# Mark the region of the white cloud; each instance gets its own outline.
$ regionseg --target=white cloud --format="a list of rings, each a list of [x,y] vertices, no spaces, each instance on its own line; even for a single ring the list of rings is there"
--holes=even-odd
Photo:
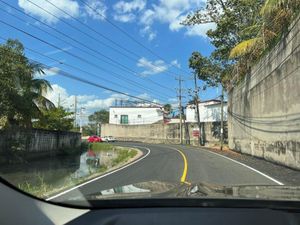
[[[136,100],[120,94],[111,94],[106,98],[100,98],[95,95],[76,95],[77,99],[77,113],[80,113],[80,108],[84,108],[83,113],[82,120],[83,124],[88,124],[88,115],[90,115],[94,112],[99,110],[104,109],[108,110],[110,106],[114,105],[116,99],[125,101],[128,100],[134,101]],[[53,91],[49,91],[44,95],[57,106],[59,101],[61,106],[72,112],[74,112],[75,95],[70,95],[66,89],[57,84],[51,84]],[[150,101],[151,97],[146,93],[141,94],[136,96],[142,98]],[[77,116],[77,121],[79,124],[79,116]]]
[[[87,14],[92,18],[96,20],[104,20],[106,17],[106,13],[108,8],[107,7],[104,3],[104,1],[100,0],[90,0],[85,3],[88,4],[84,6],[84,8]],[[91,7],[88,7],[89,6]]]
[[[119,21],[124,23],[133,21],[136,18],[134,14],[130,13],[131,14],[124,14],[122,15],[116,14],[112,17],[114,17],[114,20]]]
[[[145,8],[146,4],[146,0],[135,0],[128,2],[121,0],[114,5],[113,8],[115,10],[114,19],[121,22],[130,22],[134,21],[136,17],[135,13],[139,12]]]
[[[191,36],[195,36],[195,35],[199,36],[206,37],[206,32],[211,28],[215,27],[211,25],[201,25],[193,27],[187,27],[180,24],[186,17],[188,13],[196,9],[205,4],[206,0],[159,0],[158,4],[152,4],[150,8],[143,10],[142,14],[140,17],[139,21],[142,26],[141,33],[142,36],[148,35],[149,36],[157,31],[153,30],[152,26],[154,22],[158,22],[164,24],[168,24],[170,31],[176,32],[182,30],[186,30],[186,35]],[[144,30],[151,30],[152,33],[148,32],[147,34]],[[152,40],[155,36],[151,38]]]
[[[171,60],[171,65],[175,66],[176,67],[181,68],[181,64],[177,61],[179,60],[173,60],[172,62]]]
[[[59,74],[60,69],[56,67],[54,67],[47,69],[43,69],[44,74],[36,73],[34,77],[37,78],[43,78],[56,75],[58,72]]]
[[[144,68],[144,70],[141,74],[142,76],[146,76],[156,74],[161,73],[167,70],[168,68],[168,67],[165,62],[161,60],[151,61],[143,57],[139,59],[137,65],[139,67]]]
[[[59,8],[71,15],[75,17],[79,16],[79,9],[79,5],[77,1],[71,0],[51,0],[50,2],[57,6],[58,8],[55,8],[54,6],[47,2],[43,0],[31,0],[34,4],[26,0],[18,0],[18,5],[27,13],[36,16],[40,17],[42,20],[50,24],[55,23],[59,20],[58,19],[47,13],[45,11],[38,7],[36,5],[40,6],[45,9],[59,18],[69,18],[69,16],[63,12],[58,9]]]
[[[66,51],[70,50],[73,48],[70,46],[68,47],[63,48],[60,50],[54,50],[44,53],[46,55],[52,55]]]
[[[176,59],[172,61],[168,64],[166,63],[162,60],[151,61],[144,57],[143,57],[139,59],[137,63],[137,66],[144,69],[143,73],[142,71],[140,75],[145,76],[157,74],[161,73],[169,69],[169,67],[174,66],[180,68],[181,66],[177,59]]]
[[[128,13],[134,11],[140,11],[145,8],[146,4],[146,1],[144,0],[134,0],[130,2],[121,1],[117,2],[113,7],[117,12],[124,13]]]
[[[216,24],[214,23],[206,23],[208,24],[195,25],[191,27],[188,27],[186,33],[184,33],[188,36],[198,36],[207,37],[206,32],[207,34],[207,31],[211,29],[215,29],[216,28]]]
[[[152,30],[151,26],[145,26],[144,28],[140,30],[140,33],[142,37],[147,36],[148,40],[151,41],[157,36],[157,33],[156,32]]]

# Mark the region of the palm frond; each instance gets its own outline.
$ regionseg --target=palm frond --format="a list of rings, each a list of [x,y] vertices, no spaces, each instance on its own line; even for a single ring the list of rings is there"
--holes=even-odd
[[[261,37],[257,37],[252,39],[246,40],[242,42],[237,45],[231,50],[229,58],[233,59],[234,58],[239,57],[251,52],[251,51],[258,43],[262,41],[262,39]]]
[[[267,15],[271,13],[275,10],[277,10],[279,5],[284,2],[289,0],[267,0],[262,8],[260,13],[262,14],[260,15]]]
[[[47,80],[43,79],[32,79],[32,84],[31,86],[33,91],[34,91],[40,94],[40,95],[44,95],[42,94],[47,93],[48,90],[52,90],[51,84]]]
[[[256,33],[256,34],[261,30],[262,26],[261,24],[255,24],[246,28],[239,32],[242,34],[245,35],[253,34]]]

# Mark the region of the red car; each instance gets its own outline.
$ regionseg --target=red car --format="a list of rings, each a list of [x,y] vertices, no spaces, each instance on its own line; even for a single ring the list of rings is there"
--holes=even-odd
[[[102,142],[102,140],[99,136],[93,135],[94,136],[90,136],[88,139],[88,142],[92,143],[95,142]]]

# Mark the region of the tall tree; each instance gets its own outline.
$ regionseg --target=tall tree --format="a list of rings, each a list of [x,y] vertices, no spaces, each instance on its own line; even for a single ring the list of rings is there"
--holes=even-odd
[[[103,109],[104,110],[97,111],[93,113],[93,114],[88,117],[90,123],[108,123],[109,121],[109,113],[108,111]]]
[[[44,97],[44,95],[51,87],[48,81],[41,79],[36,79],[35,76],[38,73],[43,73],[41,65],[31,62],[25,57],[23,45],[17,40],[13,40],[9,39],[6,43],[0,46],[0,90],[1,88],[0,97],[0,118],[6,118],[6,125],[11,125],[15,124],[27,127],[31,127],[31,119],[40,117],[42,115],[41,110],[49,109],[54,107],[54,104]]]
[[[172,113],[173,109],[172,111],[172,105],[170,104],[165,104],[163,107],[165,111],[166,111],[168,115]]]
[[[264,1],[262,0],[208,0],[205,8],[199,10],[189,15],[183,23],[184,24],[190,26],[199,24],[212,23],[216,23],[216,29],[207,31],[207,34],[215,48],[208,60],[212,66],[216,65],[221,68],[219,80],[222,81],[223,86],[228,85],[228,81],[230,81],[233,75],[234,61],[229,58],[230,52],[233,47],[242,40],[254,36],[255,31],[249,32],[241,35],[241,31],[257,22],[260,16],[258,13]],[[203,62],[207,60],[201,60],[204,58],[198,58]]]

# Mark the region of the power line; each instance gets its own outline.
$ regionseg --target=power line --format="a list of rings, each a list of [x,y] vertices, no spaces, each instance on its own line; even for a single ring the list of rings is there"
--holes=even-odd
[[[81,2],[86,6],[92,10],[98,15],[100,16],[110,24],[126,36],[134,42],[145,49],[153,55],[158,58],[164,61],[167,61],[149,48],[140,42],[127,32],[120,27],[118,26],[114,23],[110,21],[107,17],[100,13],[94,8],[92,7],[88,4],[82,0],[78,0]],[[189,74],[187,71],[182,70],[182,69],[175,66],[171,64],[171,66],[181,71],[182,72]],[[49,0],[45,0],[47,1]]]
[[[133,70],[126,66],[125,66],[117,61],[107,56],[79,41],[50,26],[42,21],[35,18],[10,5],[10,4],[6,3],[1,0],[0,1],[3,3],[23,14],[39,22],[62,35],[82,46],[83,46],[91,51],[95,52],[105,58],[118,65],[118,66],[121,70],[121,67],[125,69],[127,73],[132,74],[140,79],[144,79],[148,80],[152,83],[164,89],[166,89],[173,90],[165,86],[154,81],[149,78],[145,77],[137,76],[138,72]],[[68,23],[46,10],[37,5],[29,0],[28,1],[38,7],[52,16],[63,22],[74,29],[80,32],[98,42],[105,45],[106,47],[111,48],[110,46],[105,44],[99,40],[75,27],[71,24]],[[86,51],[76,47],[77,48],[86,53],[90,55],[92,55],[91,54]],[[52,36],[55,36],[54,35],[48,32],[43,30],[43,32],[45,32]],[[102,59],[101,60],[108,64],[112,65],[112,64]],[[56,36],[55,37],[61,40],[62,41],[66,42],[66,41]],[[13,15],[10,13],[6,11],[7,14]],[[72,45],[68,41],[67,44]],[[29,24],[33,27],[35,25]],[[133,59],[135,63],[137,61]],[[92,56],[97,58],[97,57],[93,55]],[[38,29],[42,30],[43,29],[37,28]],[[123,54],[126,58],[127,56]],[[18,16],[12,15],[16,17]]]
[[[66,53],[66,54],[70,55],[75,58],[79,59],[79,60],[84,62],[97,68],[110,74],[111,74],[117,78],[120,79],[122,79],[118,77],[120,76],[132,82],[133,83],[138,84],[136,85],[141,86],[140,84],[134,81],[124,77],[123,75],[115,73],[99,66],[98,65],[88,61],[88,60],[85,59],[72,53],[68,52],[65,50],[44,40],[33,35],[27,32],[12,25],[7,23],[4,21],[0,20],[0,23],[2,23],[19,31],[35,39],[39,40],[39,41],[48,45],[61,51]]]
[[[62,64],[62,62],[53,58],[47,56],[32,49],[26,48],[29,49],[31,51],[35,52],[37,54],[41,55],[50,59],[56,61],[61,64]],[[65,42],[64,40],[63,40],[60,38],[51,34],[48,32],[38,27],[34,27],[56,38],[61,41]],[[97,76],[100,78],[116,85],[121,87],[123,87],[118,84],[110,80],[106,80],[105,78]],[[147,88],[147,90],[145,89],[143,85],[138,85],[143,88],[141,88],[141,89],[154,93],[152,90]],[[75,68],[82,71],[80,68],[69,65],[67,66],[74,68]],[[68,42],[66,42],[66,43],[73,47],[76,47]],[[13,16],[16,18],[22,21],[22,19],[16,16]],[[166,97],[157,93],[154,94],[161,96],[163,96],[164,99]],[[127,88],[129,90],[136,92],[136,90],[134,90]],[[7,13],[6,11],[0,8],[0,10],[1,10]],[[81,51],[86,52],[85,50],[81,49],[80,49]],[[122,78],[117,77],[118,79],[122,80],[124,79],[120,79]],[[1,38],[4,40],[6,40],[3,37]],[[84,71],[86,73],[88,73],[90,72]],[[87,54],[89,54],[88,51]],[[66,62],[65,65],[67,65]],[[98,75],[93,75],[96,76]],[[31,23],[30,25],[32,25]],[[133,83],[132,81],[131,83]]]
[[[138,55],[126,48],[125,48],[112,40],[99,32],[91,27],[87,24],[84,23],[64,10],[58,7],[51,2],[47,0],[44,1],[46,1],[54,7],[70,17],[82,25],[86,28],[87,28],[103,38],[114,44],[120,48],[132,54],[136,55],[136,57],[140,58],[142,57]],[[34,3],[30,0],[25,0],[27,1],[39,8],[47,13],[51,15],[60,21],[61,21],[74,29],[80,32],[98,42],[102,43],[99,39],[95,39],[93,36],[89,35],[76,27],[75,27],[69,23],[61,19],[47,10],[46,10],[38,5],[39,4]],[[153,65],[154,67],[158,68],[157,66]],[[133,61],[137,62],[136,61],[134,58]],[[153,82],[155,82],[150,79],[149,80]],[[130,57],[131,61],[133,59]],[[127,57],[126,55],[123,56]],[[160,85],[157,83],[156,83],[156,84]],[[173,75],[172,72],[171,74]],[[168,72],[167,70],[166,72]],[[165,86],[164,88],[166,88]]]
[[[66,63],[48,56],[37,51],[27,47],[23,47],[27,50],[34,53],[49,59],[56,62],[60,64],[62,64],[66,66],[82,72],[89,75],[94,78],[96,77],[98,78],[106,81],[122,88],[124,88],[123,86],[119,84],[101,77],[94,73],[91,73],[80,68]],[[126,88],[126,89],[134,92],[139,93],[135,90],[131,89],[127,87]],[[1,36],[0,35],[0,39],[6,41],[8,40]],[[161,100],[163,99],[161,98],[157,98]],[[166,99],[168,98],[163,98]]]
[[[156,102],[155,102],[145,99],[135,96],[129,94],[113,89],[88,80],[75,76],[64,71],[59,68],[60,69],[58,73],[57,71],[57,74],[74,80],[87,84],[93,86],[106,90],[116,93],[136,99],[153,104],[154,105],[161,106],[162,108],[162,105]],[[41,65],[45,68],[51,70],[51,67],[47,65],[37,61],[30,59],[33,62]]]

